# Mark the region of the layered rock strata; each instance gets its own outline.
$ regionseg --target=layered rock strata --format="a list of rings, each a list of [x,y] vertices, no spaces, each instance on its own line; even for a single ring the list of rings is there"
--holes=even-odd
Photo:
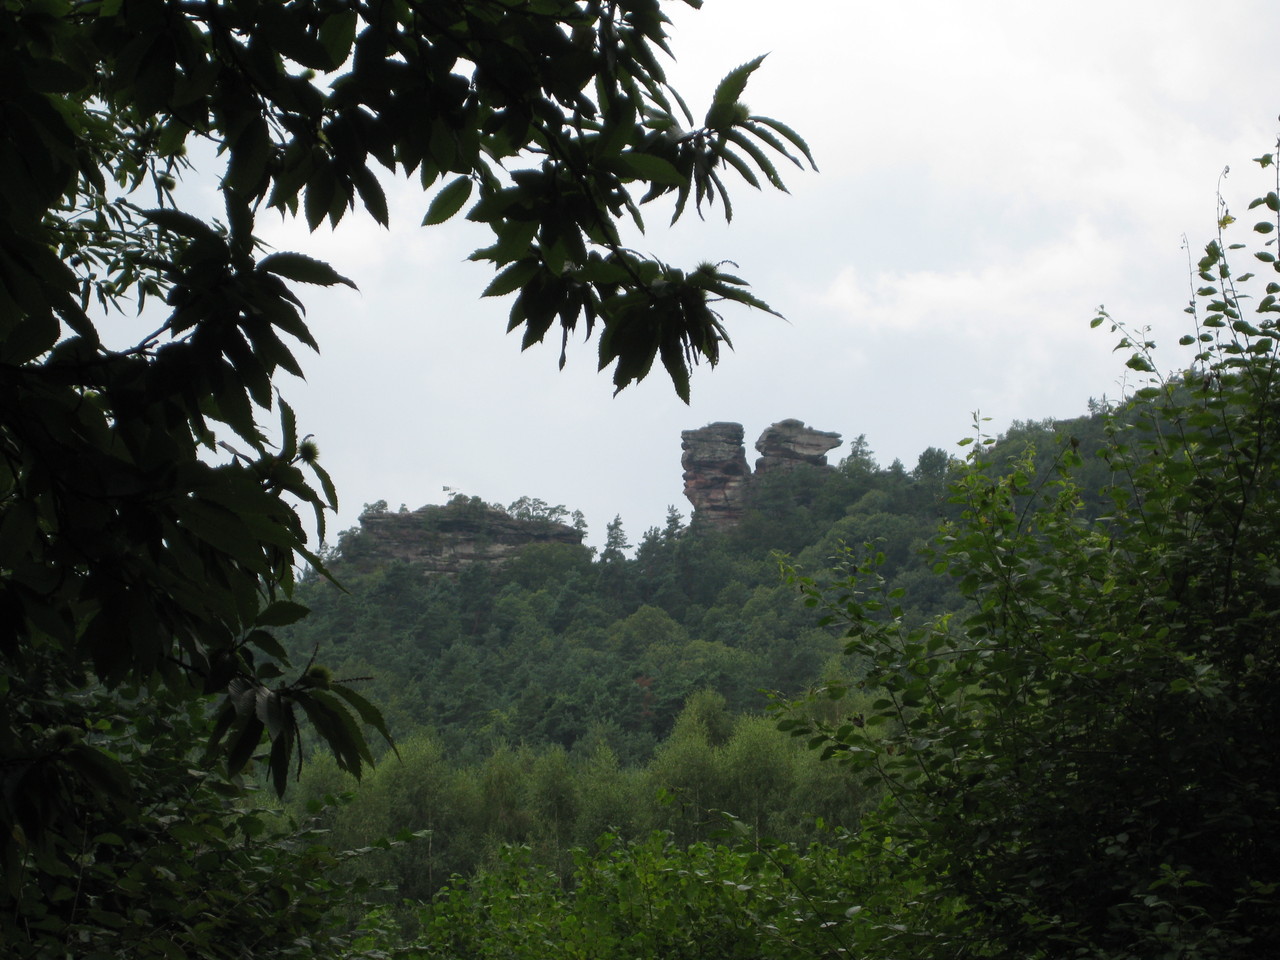
[[[756,462],[756,475],[779,469],[787,469],[803,464],[821,467],[828,467],[826,453],[843,443],[840,433],[812,429],[797,419],[785,419],[765,429],[754,446],[761,455]]]
[[[743,444],[744,432],[741,423],[716,422],[698,429],[682,431],[682,462],[685,495],[694,506],[694,515],[700,522],[720,526],[731,525],[740,520],[744,509],[745,486],[751,475]]]
[[[694,507],[693,521],[701,525],[723,528],[733,526],[741,520],[747,508],[749,487],[753,478],[774,471],[805,466],[818,469],[832,469],[825,454],[842,443],[841,434],[810,428],[797,419],[786,419],[766,427],[754,446],[760,455],[753,475],[747,462],[743,443],[744,431],[741,423],[717,422],[701,428],[682,432],[682,461],[685,494]]]
[[[500,564],[530,543],[555,543],[581,545],[582,533],[570,526],[549,521],[515,519],[501,510],[478,501],[455,501],[444,506],[428,505],[411,512],[370,512],[360,516],[361,534],[356,552],[359,562],[381,565],[397,560],[410,563],[425,573],[456,573],[464,566],[474,563]]]

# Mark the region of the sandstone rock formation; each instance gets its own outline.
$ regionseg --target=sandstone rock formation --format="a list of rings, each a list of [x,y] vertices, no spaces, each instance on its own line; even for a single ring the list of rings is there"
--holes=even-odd
[[[840,434],[809,428],[800,420],[786,419],[767,427],[754,446],[760,454],[754,475],[747,464],[743,442],[744,432],[741,423],[719,422],[682,433],[684,493],[694,506],[693,521],[699,524],[722,528],[732,526],[741,520],[747,508],[749,485],[754,477],[776,470],[807,466],[820,469],[831,469],[825,454],[842,443]]]
[[[756,473],[761,474],[777,469],[786,469],[802,464],[824,467],[828,466],[826,452],[842,444],[842,439],[839,433],[815,430],[796,419],[785,419],[766,428],[754,446],[761,456],[756,463]]]
[[[533,543],[555,543],[581,545],[582,534],[572,526],[548,521],[515,519],[500,509],[473,498],[458,497],[445,506],[428,505],[411,512],[371,512],[360,515],[361,534],[351,546],[350,559],[358,564],[378,566],[398,560],[413,564],[424,573],[456,573],[464,566],[474,563],[500,564],[526,545]]]
[[[341,562],[360,568],[376,568],[395,561],[404,561],[425,573],[456,573],[471,563],[500,564],[531,543],[556,543],[581,546],[583,534],[573,527],[553,521],[519,519],[477,498],[458,496],[445,505],[428,505],[412,511],[391,512],[381,503],[359,517],[360,530],[344,536],[340,544]],[[815,430],[796,419],[785,419],[766,428],[754,446],[760,454],[754,475],[745,456],[743,425],[724,421],[682,432],[682,462],[685,495],[693,505],[693,523],[722,528],[738,524],[748,508],[751,480],[772,471],[806,467],[829,470],[826,453],[842,443],[839,433]]]
[[[749,481],[751,471],[746,459],[743,443],[744,432],[741,423],[716,422],[701,428],[682,432],[682,462],[685,495],[694,506],[694,515],[700,522],[720,526],[731,525],[740,520],[744,509],[745,484]]]

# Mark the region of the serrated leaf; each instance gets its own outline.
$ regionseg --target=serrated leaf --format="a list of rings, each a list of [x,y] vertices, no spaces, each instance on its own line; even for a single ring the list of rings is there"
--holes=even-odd
[[[331,692],[340,697],[355,709],[363,722],[375,728],[398,757],[398,751],[381,712],[372,704],[345,684],[339,683],[331,687]]]
[[[266,727],[253,710],[244,716],[237,735],[228,750],[227,761],[228,773],[233,776],[243,770],[257,748]]]
[[[281,435],[280,458],[290,462],[297,454],[298,445],[296,423],[296,416],[291,406],[281,397],[277,396],[277,403],[280,411],[281,427]]]
[[[608,165],[617,171],[649,182],[666,186],[680,186],[688,180],[671,162],[659,156],[635,151],[628,151],[618,155],[614,160],[610,161]]]
[[[786,124],[773,118],[761,116],[751,116],[750,121],[754,123],[762,124],[772,128],[793,144],[809,162],[813,170],[818,170],[816,162],[806,142],[796,131]]]
[[[717,150],[717,154],[731,165],[749,184],[757,189],[761,189],[761,184],[751,168],[745,161],[726,146],[722,145]]]
[[[286,728],[288,721],[286,715],[287,709],[279,693],[264,686],[258,688],[256,693],[255,712],[258,718],[265,726],[269,737],[274,741]]]
[[[354,41],[358,18],[355,10],[349,10],[328,15],[320,26],[319,40],[329,58],[331,68],[336,68],[342,65],[350,54]]]
[[[522,288],[532,277],[536,275],[541,266],[538,260],[526,259],[510,265],[499,273],[484,290],[481,297],[492,297],[505,295]]]
[[[283,626],[294,623],[306,617],[310,611],[307,606],[288,600],[278,600],[271,603],[261,611],[255,620],[255,627]]]
[[[125,768],[114,756],[83,742],[77,742],[68,747],[66,753],[68,764],[95,789],[107,795],[122,799],[130,797],[133,792],[133,781]]]
[[[377,223],[385,227],[389,225],[389,212],[385,193],[377,177],[367,166],[359,165],[352,169],[351,174],[354,185],[367,211]]]
[[[264,258],[258,263],[257,270],[270,273],[295,281],[324,286],[342,284],[358,290],[354,282],[338,273],[329,264],[303,254],[294,252],[278,252]]]
[[[270,633],[261,629],[254,629],[249,632],[245,639],[246,643],[256,647],[271,656],[284,662],[288,661],[287,652],[279,641]]]
[[[441,224],[451,218],[465,205],[473,192],[474,182],[470,177],[464,175],[456,178],[440,190],[433,199],[422,222],[424,226]]]
[[[320,167],[306,184],[303,205],[305,218],[310,230],[314,232],[328,215],[337,192],[337,183],[331,168],[326,165]]]
[[[292,729],[286,729],[273,739],[268,766],[271,774],[272,785],[278,797],[283,797],[287,787],[287,782],[294,744],[294,733]]]
[[[171,232],[194,239],[207,239],[216,240],[220,239],[214,228],[195,216],[172,209],[157,209],[141,212],[144,218]]]
[[[683,351],[678,345],[672,346],[664,344],[660,352],[663,365],[667,371],[678,396],[687,406],[690,402],[690,379],[688,366],[685,360]]]
[[[320,481],[325,500],[330,509],[337,511],[339,502],[335,485],[326,469],[315,462],[309,465],[313,472]]]
[[[232,147],[224,184],[230,193],[254,195],[266,172],[273,150],[273,145],[265,118],[260,116],[254,118],[237,137]]]
[[[703,285],[704,289],[718,295],[722,298],[747,305],[781,318],[781,314],[772,308],[764,301],[754,296],[742,288],[714,282],[710,282]]]
[[[212,755],[216,750],[222,739],[231,727],[236,717],[233,700],[229,696],[220,704],[214,719],[214,725],[211,731],[205,757]]]
[[[713,104],[723,104],[732,105],[737,103],[745,89],[749,77],[761,64],[768,54],[764,54],[736,68],[724,77],[717,86],[713,96]]]
[[[763,150],[749,139],[746,133],[736,128],[727,132],[726,138],[745,150],[761,169],[771,184],[778,189],[787,192],[785,185],[773,164]]]
[[[298,693],[297,698],[321,737],[328,743],[341,767],[360,777],[363,762],[373,766],[373,759],[367,744],[350,711],[330,692],[319,690],[311,690]]]
[[[733,208],[730,195],[719,176],[714,170],[709,172],[709,178],[719,192],[724,207],[726,223],[732,222]]]

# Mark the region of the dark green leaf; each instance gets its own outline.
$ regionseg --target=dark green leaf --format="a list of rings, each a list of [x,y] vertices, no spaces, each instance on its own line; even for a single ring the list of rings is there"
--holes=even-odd
[[[482,296],[489,297],[506,295],[519,289],[537,274],[541,267],[539,261],[526,259],[512,264],[498,274],[485,289]]]
[[[440,190],[433,199],[422,222],[423,226],[443,223],[455,215],[468,202],[474,187],[474,181],[468,176],[461,176],[456,178]]]
[[[679,186],[688,181],[669,161],[655,155],[629,151],[618,155],[608,166],[629,178],[640,179],[667,186]]]
[[[713,104],[736,104],[741,98],[750,76],[761,64],[767,55],[762,55],[736,68],[724,77],[717,86],[713,96]]]
[[[292,601],[284,600],[276,600],[264,608],[255,620],[255,626],[260,627],[282,626],[294,623],[306,617],[309,611],[307,607]]]
[[[757,123],[765,125],[778,132],[795,146],[802,154],[814,170],[818,169],[813,156],[805,140],[789,126],[782,122],[768,117],[753,115],[750,119],[752,123]]]
[[[355,283],[339,274],[328,264],[300,253],[286,252],[279,252],[267,256],[258,263],[257,270],[278,275],[295,281],[325,286],[340,284],[356,289]]]

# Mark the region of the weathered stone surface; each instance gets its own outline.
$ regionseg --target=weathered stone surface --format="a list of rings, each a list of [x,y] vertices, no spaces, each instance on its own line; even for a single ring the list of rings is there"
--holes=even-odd
[[[772,425],[763,432],[755,445],[760,457],[753,475],[747,463],[743,443],[744,432],[741,423],[719,422],[682,433],[684,492],[694,507],[693,520],[700,525],[729,528],[741,520],[747,507],[749,485],[754,477],[777,469],[789,469],[802,465],[831,470],[825,454],[842,443],[841,434],[811,429],[799,420],[786,419]]]
[[[812,429],[797,419],[786,419],[773,424],[762,433],[755,446],[761,456],[756,463],[756,473],[761,474],[777,469],[788,469],[801,464],[823,467],[829,467],[825,453],[843,443],[840,433]]]
[[[685,495],[694,506],[694,517],[698,522],[715,526],[729,526],[741,519],[744,506],[744,488],[751,475],[743,444],[743,427],[740,423],[716,422],[698,429],[682,431],[682,460]]]
[[[582,533],[568,525],[547,521],[517,519],[476,499],[459,498],[444,506],[428,505],[411,512],[370,512],[359,517],[362,533],[352,559],[361,564],[381,565],[397,560],[413,564],[425,573],[455,573],[468,564],[477,563],[500,564],[530,543],[555,543],[581,545]]]

